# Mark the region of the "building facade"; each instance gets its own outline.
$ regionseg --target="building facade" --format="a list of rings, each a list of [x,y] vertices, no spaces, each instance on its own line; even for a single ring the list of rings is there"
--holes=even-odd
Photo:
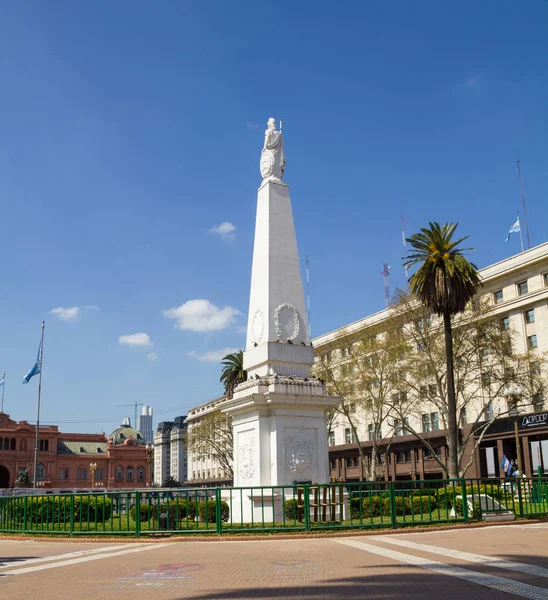
[[[446,476],[433,453],[446,464],[446,439],[440,414],[429,399],[429,380],[426,374],[423,384],[414,386],[424,395],[418,398],[422,408],[417,413],[386,420],[377,430],[376,417],[366,408],[360,406],[361,413],[351,416],[357,428],[352,428],[349,419],[339,413],[335,416],[329,433],[331,477],[344,480],[362,480],[369,466],[361,461],[356,435],[369,461],[374,446],[379,453],[375,476],[388,480],[434,479]],[[465,448],[462,464],[471,462],[465,476],[474,477],[503,476],[501,463],[504,456],[515,461],[518,455],[514,433],[514,423],[518,418],[520,442],[524,473],[531,476],[541,471],[548,474],[548,415],[544,387],[530,394],[520,389],[519,415],[509,416],[509,400],[501,387],[494,396],[487,380],[475,383],[481,388],[476,400],[467,406],[459,421],[462,439],[470,438]],[[489,305],[489,313],[500,321],[500,328],[512,330],[512,356],[527,356],[531,373],[543,370],[542,377],[546,378],[545,356],[548,351],[548,242],[482,269],[480,273],[483,284],[478,301]],[[389,329],[395,313],[393,309],[387,309],[314,339],[316,361],[330,362],[336,372],[343,372],[353,345]],[[482,438],[475,434],[477,425],[497,417],[501,416],[491,424]],[[430,449],[415,435],[409,434],[411,428],[428,441]]]
[[[216,458],[214,452],[208,452],[206,443],[204,451],[188,451],[188,484],[195,486],[225,486],[232,485],[232,474],[228,471],[227,466],[223,466]],[[194,407],[189,410],[186,422],[190,433],[193,427],[197,427],[208,419],[219,419],[219,446],[226,446],[226,455],[230,457],[228,466],[232,465],[232,445],[229,439],[230,435],[224,427],[226,417],[221,415],[220,409],[226,398],[222,396]],[[217,426],[212,420],[212,427]]]
[[[108,489],[123,489],[145,487],[149,483],[151,465],[147,458],[144,438],[134,429],[123,424],[107,437],[103,434],[61,433],[55,425],[40,426],[37,477],[37,486],[46,488],[75,489],[89,489],[98,487]],[[25,421],[16,422],[10,419],[8,414],[0,413],[0,488],[14,488],[19,478],[27,471],[32,479],[36,427]]]
[[[178,416],[172,421],[159,422],[154,439],[154,484],[161,487],[165,481],[169,476],[182,483],[187,479],[188,467],[188,459],[185,442],[186,422],[185,424],[186,416]]]
[[[137,429],[142,435],[145,440],[146,444],[154,444],[153,417],[153,411],[152,407],[148,406],[143,406],[141,413],[137,418]]]

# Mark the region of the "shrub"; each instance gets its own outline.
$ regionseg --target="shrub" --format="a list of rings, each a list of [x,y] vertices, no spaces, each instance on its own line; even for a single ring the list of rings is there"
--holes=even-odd
[[[202,501],[198,503],[198,512],[201,522],[216,523],[216,500],[211,500],[209,501]],[[227,501],[221,501],[220,505],[221,515],[221,521],[226,523],[229,519],[229,507]]]
[[[367,518],[377,517],[380,516],[381,496],[371,496],[364,499],[362,505],[362,517]],[[359,512],[357,517],[359,519]]]
[[[435,496],[423,496],[419,497],[412,497],[412,510],[413,514],[429,514],[433,510],[437,508],[437,502]]]
[[[286,519],[294,521],[297,520],[297,499],[290,499],[283,502],[283,508]]]
[[[481,510],[480,501],[474,501],[472,511],[468,506],[468,515],[469,519],[473,520],[477,520],[481,519],[482,514]],[[455,510],[457,515],[462,516],[463,514],[463,502],[462,498],[455,498]]]
[[[27,503],[27,523],[61,523],[70,522],[71,506],[71,495],[63,496],[39,496],[29,497]],[[112,515],[112,500],[108,497],[100,495],[81,496],[75,495],[73,503],[74,509],[74,522],[83,522],[107,519]],[[24,517],[24,502],[19,502],[11,509],[11,518],[23,521]]]

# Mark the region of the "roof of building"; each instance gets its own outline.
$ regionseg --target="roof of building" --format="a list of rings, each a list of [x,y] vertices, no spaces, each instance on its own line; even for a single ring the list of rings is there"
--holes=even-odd
[[[125,444],[128,439],[133,439],[137,445],[146,445],[146,440],[140,432],[133,428],[124,424],[123,424],[111,433],[109,437],[113,440],[114,445],[120,445]]]
[[[106,442],[86,442],[72,441],[58,440],[57,447],[57,454],[64,455],[90,455],[107,454],[107,446]]]

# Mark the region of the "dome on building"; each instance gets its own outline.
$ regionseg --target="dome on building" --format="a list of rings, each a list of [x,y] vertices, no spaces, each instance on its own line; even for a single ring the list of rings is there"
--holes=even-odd
[[[138,445],[146,446],[146,442],[142,434],[138,431],[130,426],[128,421],[124,420],[121,425],[110,434],[109,439],[115,445],[130,445],[132,442]]]

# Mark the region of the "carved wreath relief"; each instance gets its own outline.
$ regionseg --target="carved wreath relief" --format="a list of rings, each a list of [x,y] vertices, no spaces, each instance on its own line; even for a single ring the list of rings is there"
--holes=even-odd
[[[317,430],[305,428],[293,428],[287,427],[285,430],[285,450],[286,466],[287,470],[302,478],[311,479],[316,469],[318,451],[317,442]]]
[[[274,321],[277,337],[284,340],[294,340],[298,337],[300,330],[300,321],[298,312],[295,306],[287,303],[284,303],[276,308],[274,315]]]
[[[252,341],[258,345],[261,341],[263,336],[264,328],[264,316],[263,312],[259,309],[257,309],[253,316],[252,321],[251,327]]]
[[[247,440],[239,445],[239,478],[242,483],[249,483],[254,479],[255,473],[254,456],[255,438],[252,436],[246,436]],[[245,432],[239,435],[244,436]]]

